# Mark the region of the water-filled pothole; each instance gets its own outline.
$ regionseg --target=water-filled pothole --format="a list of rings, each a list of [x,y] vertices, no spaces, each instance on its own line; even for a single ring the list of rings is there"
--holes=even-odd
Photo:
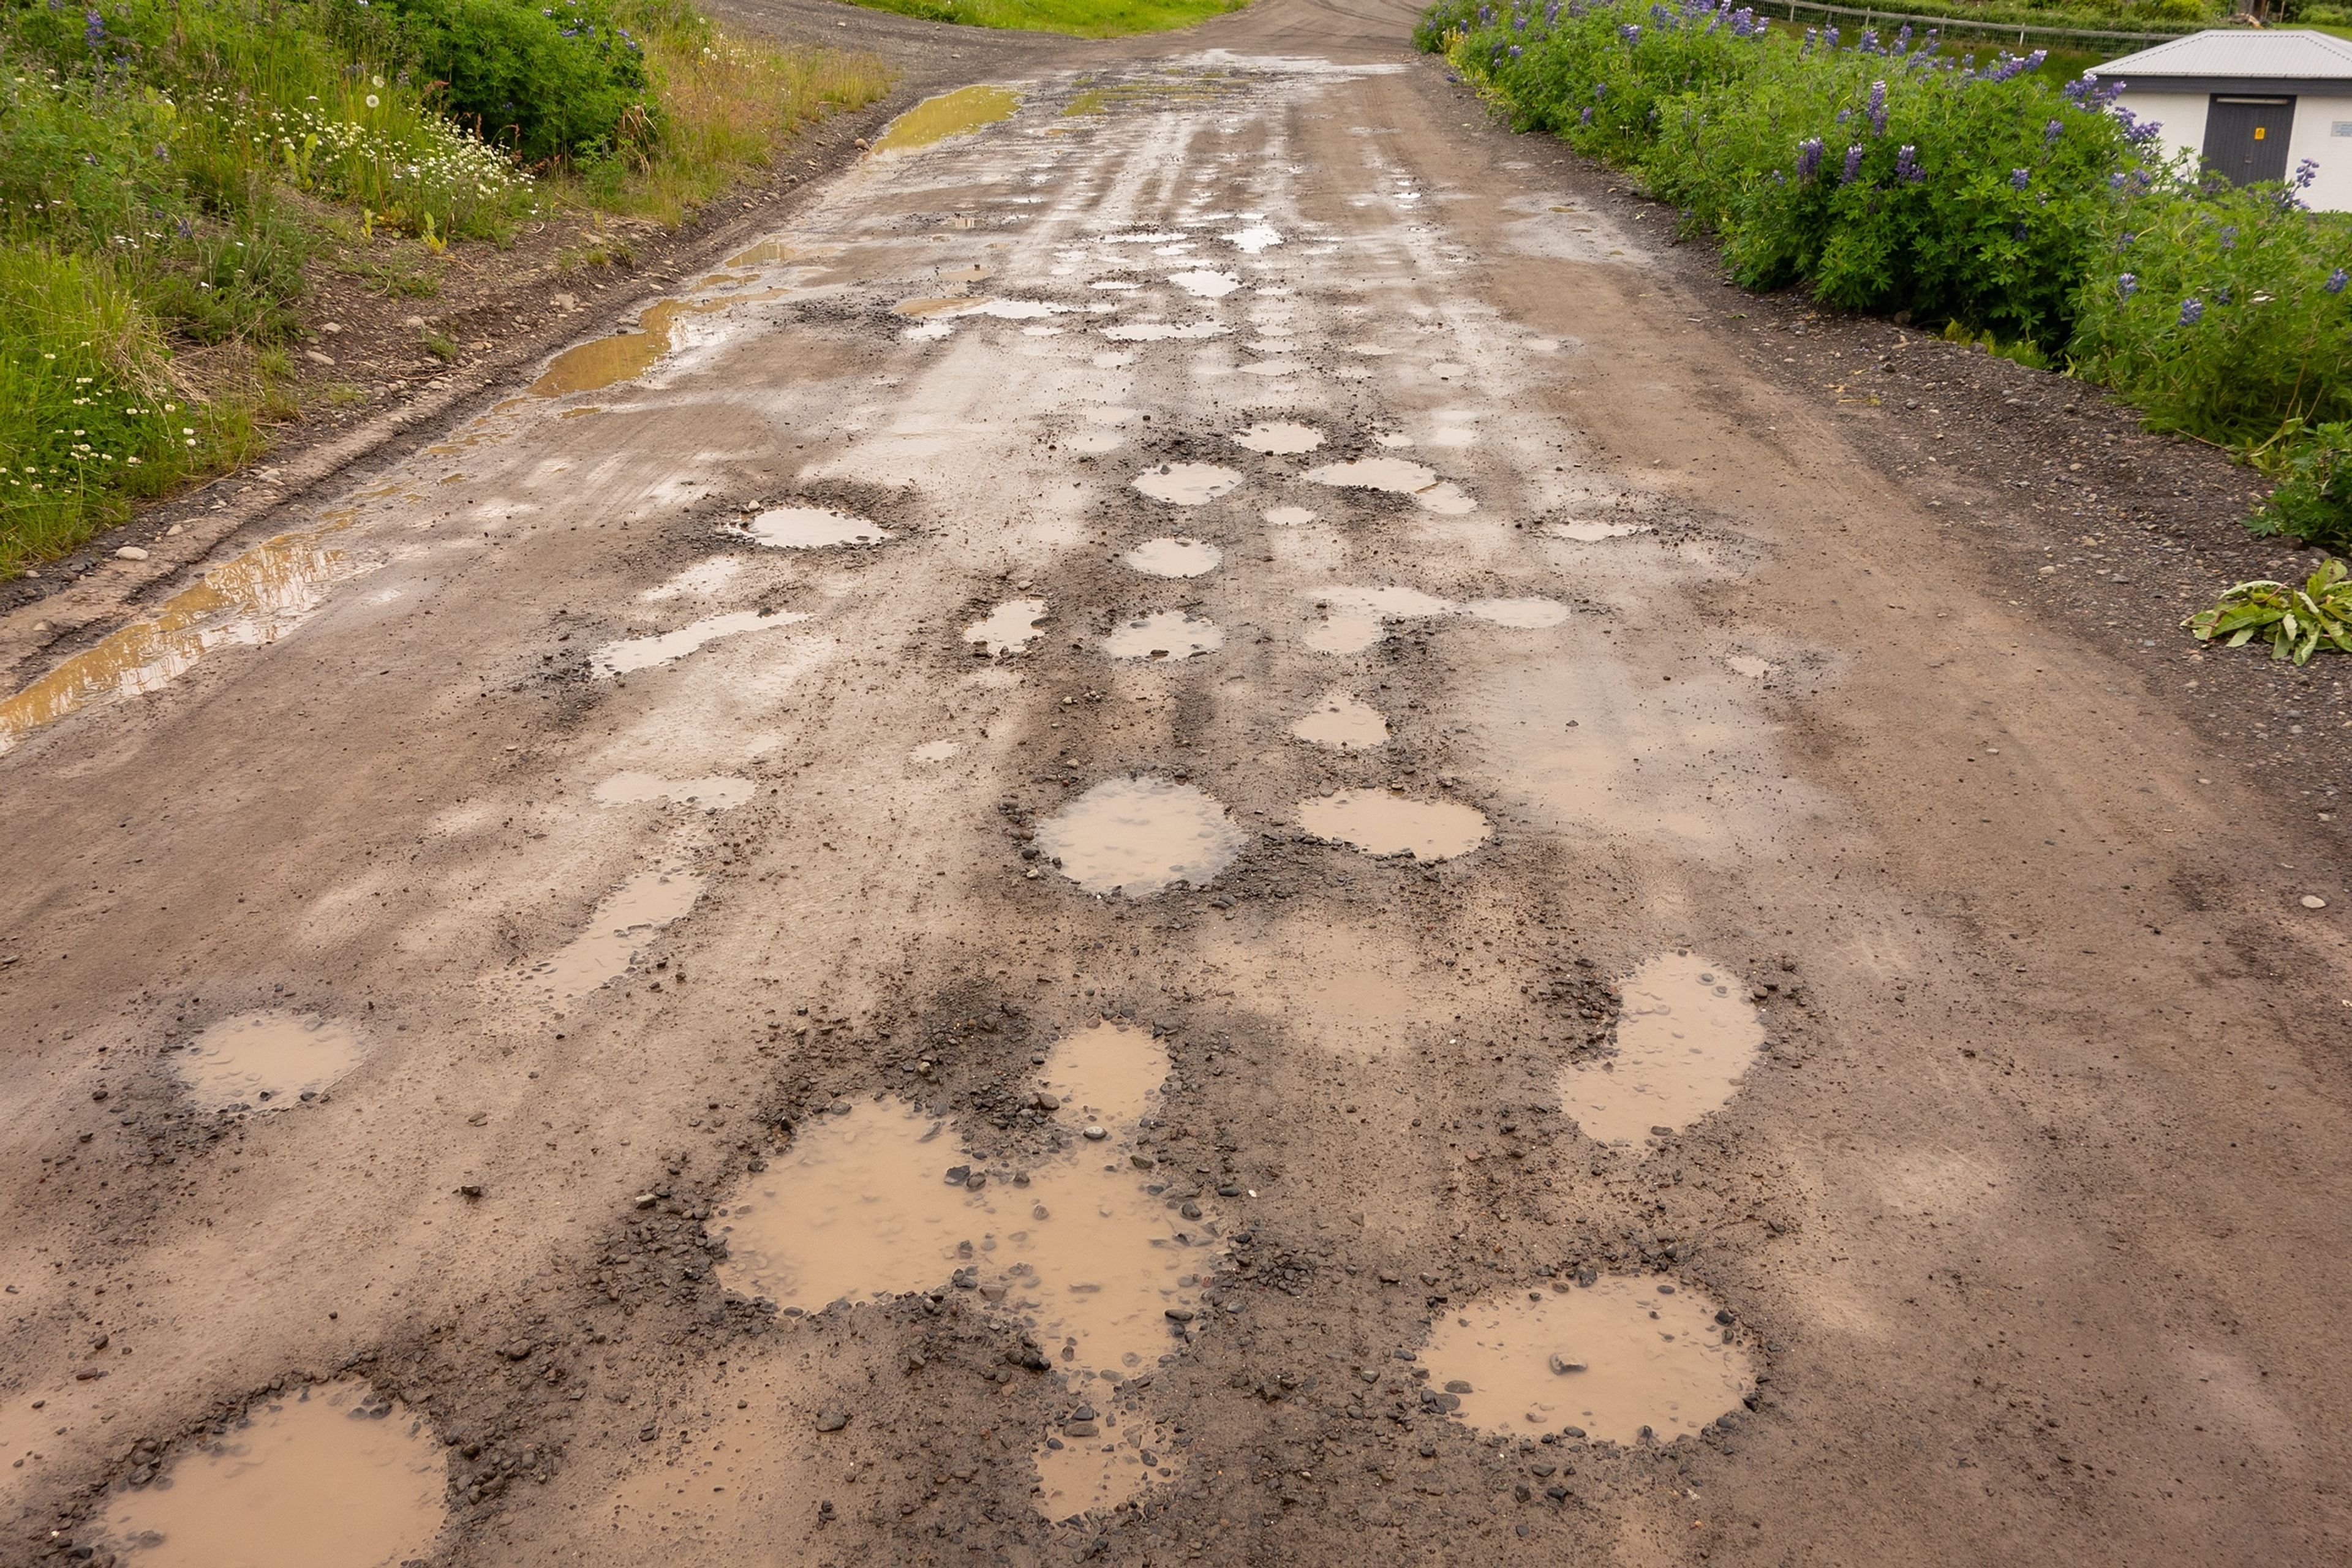
[[[1647,1433],[1660,1444],[1694,1433],[1741,1403],[1754,1383],[1750,1360],[1716,1321],[1717,1304],[1697,1291],[1648,1276],[1603,1276],[1594,1285],[1536,1292],[1521,1290],[1474,1300],[1437,1319],[1420,1357],[1449,1412],[1480,1429],[1525,1436],[1574,1428],[1591,1440],[1634,1445]]]
[[[1292,422],[1271,422],[1254,425],[1233,436],[1235,444],[1262,454],[1272,456],[1301,454],[1319,447],[1325,439],[1321,432],[1310,426]]]
[[[193,1103],[204,1110],[217,1110],[238,1107],[260,1110],[283,1110],[328,1089],[359,1064],[364,1050],[356,1034],[338,1021],[313,1016],[265,1012],[227,1018],[204,1030],[178,1058],[175,1066]]]
[[[1039,624],[1048,614],[1047,602],[1034,598],[1021,598],[998,604],[986,617],[965,627],[964,641],[983,645],[989,655],[1000,655],[1021,652],[1042,633]]]
[[[1391,732],[1382,714],[1344,690],[1335,687],[1320,697],[1315,709],[1291,724],[1289,732],[1302,741],[1345,750],[1365,750],[1384,744]]]
[[[1236,470],[1218,465],[1187,462],[1162,465],[1136,477],[1132,487],[1149,497],[1180,506],[1205,504],[1241,485],[1244,476]]]
[[[1111,657],[1124,659],[1178,660],[1215,652],[1223,645],[1223,632],[1214,622],[1184,611],[1163,611],[1131,619],[1118,626],[1105,640],[1104,647]]]
[[[1649,531],[1649,524],[1580,520],[1545,524],[1539,531],[1545,534],[1580,542],[1597,542]]]
[[[751,780],[722,775],[675,780],[647,773],[622,771],[601,781],[592,789],[592,797],[600,806],[675,801],[713,809],[727,809],[746,803],[756,791]]]
[[[1469,852],[1488,837],[1491,829],[1482,812],[1457,802],[1410,799],[1381,789],[1349,789],[1299,803],[1300,825],[1316,837],[1345,843],[1375,855],[1408,853],[1422,861],[1444,860]]]
[[[1304,635],[1305,645],[1317,651],[1338,654],[1358,652],[1376,645],[1385,635],[1384,622],[1391,619],[1422,618],[1450,614],[1454,607],[1450,602],[1408,587],[1384,584],[1381,586],[1337,586],[1300,591],[1298,597],[1311,602],[1323,616]]]
[[[1102,330],[1105,338],[1118,342],[1153,342],[1184,340],[1204,340],[1223,335],[1231,330],[1221,322],[1201,321],[1181,324],[1160,321],[1143,321],[1110,327]]]
[[[1021,95],[1011,88],[981,83],[924,100],[892,121],[873,146],[877,154],[904,153],[925,148],[952,137],[967,134],[1010,118],[1021,103]]]
[[[749,632],[775,629],[809,618],[804,613],[765,614],[758,611],[744,611],[700,619],[667,634],[619,640],[593,650],[589,662],[593,678],[604,679],[667,664],[714,641]]]
[[[1312,482],[1342,489],[1363,489],[1411,496],[1425,509],[1447,515],[1458,515],[1475,510],[1475,500],[1450,481],[1442,481],[1433,469],[1398,458],[1369,458],[1313,468],[1304,476]]]
[[[773,548],[816,549],[847,545],[872,545],[887,542],[895,536],[869,521],[828,508],[794,506],[768,510],[742,523],[728,526],[720,531]]]
[[[1038,824],[1034,842],[1043,855],[1056,862],[1059,871],[1089,892],[1146,896],[1180,882],[1203,887],[1234,859],[1247,842],[1247,834],[1233,821],[1221,802],[1194,785],[1150,776],[1113,779],[1097,784]]]
[[[1233,273],[1208,269],[1195,269],[1169,275],[1169,282],[1187,292],[1201,298],[1218,299],[1243,287],[1241,279]]]
[[[1223,559],[1223,552],[1216,544],[1195,539],[1162,536],[1144,542],[1130,551],[1122,560],[1129,567],[1149,575],[1171,578],[1189,578],[1203,575],[1215,569]]]
[[[1562,1109],[1588,1136],[1603,1142],[1636,1142],[1659,1127],[1677,1131],[1727,1104],[1738,1080],[1755,1062],[1764,1042],[1764,1024],[1738,977],[1724,966],[1696,953],[1666,952],[1646,961],[1621,982],[1622,1005],[1614,1055],[1572,1065],[1559,1079]]]
[[[594,908],[584,933],[531,970],[529,983],[546,1000],[559,1003],[595,988],[626,973],[638,949],[655,931],[689,912],[703,888],[704,879],[680,871],[647,870],[632,877]]]
[[[313,1386],[253,1406],[224,1436],[204,1438],[174,1456],[153,1483],[117,1493],[102,1520],[104,1545],[135,1568],[380,1568],[432,1557],[446,1518],[446,1452],[421,1417],[354,1381]]]

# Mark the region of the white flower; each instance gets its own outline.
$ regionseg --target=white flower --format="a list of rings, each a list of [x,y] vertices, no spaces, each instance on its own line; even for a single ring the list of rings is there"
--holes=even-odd
[[[364,100],[367,108],[373,109],[380,107],[380,100],[378,95],[370,92]]]

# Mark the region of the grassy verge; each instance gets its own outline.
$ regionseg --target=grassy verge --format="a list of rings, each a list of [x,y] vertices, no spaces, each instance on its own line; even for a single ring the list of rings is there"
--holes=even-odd
[[[1186,27],[1213,16],[1244,8],[1249,0],[854,0],[868,7],[933,20],[992,27],[1049,31],[1089,37],[1115,37]]]
[[[2305,211],[2293,184],[2230,188],[2163,159],[2155,133],[2083,83],[2053,84],[2037,73],[2043,58],[1940,50],[1910,32],[1791,35],[1700,0],[1678,9],[1622,0],[1595,5],[1448,0],[1426,14],[1417,38],[1445,55],[1522,129],[1545,131],[1639,174],[1652,194],[1682,208],[1686,228],[1717,235],[1732,279],[1754,289],[1803,287],[1831,305],[1942,323],[2023,360],[2105,384],[2140,405],[2152,424],[2222,443],[2284,482],[2255,526],[2338,547],[2352,542],[2352,463],[2337,460],[2352,415],[2352,216]]]
[[[263,425],[295,412],[294,357],[303,292],[320,267],[331,267],[389,295],[429,296],[451,246],[508,245],[522,224],[568,213],[607,212],[673,224],[760,165],[804,121],[876,99],[887,86],[877,61],[824,50],[781,48],[727,38],[680,0],[104,0],[94,6],[0,0],[0,578],[69,550],[145,499],[246,460],[265,445]],[[207,345],[201,376],[176,352]]]

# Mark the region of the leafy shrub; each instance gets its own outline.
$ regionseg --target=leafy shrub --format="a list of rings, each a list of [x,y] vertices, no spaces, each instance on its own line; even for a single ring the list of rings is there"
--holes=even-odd
[[[397,23],[383,37],[415,74],[435,84],[444,111],[487,141],[509,148],[527,163],[611,148],[626,121],[644,123],[648,113],[643,46],[616,21],[608,0],[348,0],[354,8],[387,11]]]
[[[2298,587],[2271,579],[2237,584],[2221,595],[2215,606],[2193,615],[2182,624],[2200,640],[2222,639],[2225,647],[2237,647],[2259,636],[2273,645],[2273,658],[2302,665],[2322,648],[2352,654],[2352,577],[2344,560],[2330,558]]]
[[[2268,465],[2274,485],[2269,503],[2252,523],[2257,531],[2282,534],[2329,549],[2352,550],[2352,423],[2332,421],[2295,434],[2302,437],[2284,447],[2282,456]]]

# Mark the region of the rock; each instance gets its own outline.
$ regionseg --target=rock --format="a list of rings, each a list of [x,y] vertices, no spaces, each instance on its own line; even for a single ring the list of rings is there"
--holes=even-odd
[[[657,1200],[656,1195],[650,1192],[641,1192],[633,1199],[633,1206],[639,1211],[648,1210],[655,1206]]]
[[[1073,1412],[1072,1417],[1073,1421],[1092,1422],[1097,1418],[1097,1414],[1090,1405],[1083,1404]]]
[[[1171,1308],[1165,1310],[1164,1315],[1167,1320],[1179,1323],[1189,1323],[1194,1321],[1196,1314],[1192,1310],[1184,1308]]]
[[[1088,1141],[1098,1142],[1105,1140],[1108,1135],[1107,1130],[1098,1124],[1091,1124],[1084,1129],[1083,1136]]]
[[[145,549],[126,545],[118,548],[114,552],[115,558],[133,562],[143,561],[149,558],[149,553]]]
[[[1154,1163],[1152,1156],[1138,1152],[1129,1154],[1130,1163],[1134,1168],[1140,1170],[1150,1170]]]
[[[2303,907],[2308,910],[2320,910],[2327,907],[2327,902],[2324,898],[2311,894],[2306,894],[2302,897],[2300,901]]]
[[[846,1427],[850,1418],[846,1413],[835,1410],[826,1410],[819,1413],[815,1418],[814,1425],[816,1430],[822,1433],[837,1432]]]
[[[1465,1394],[1475,1392],[1474,1387],[1467,1380],[1454,1379],[1445,1383],[1444,1389],[1447,1393],[1457,1394]]]
[[[944,1180],[947,1184],[962,1185],[971,1174],[971,1167],[967,1164],[961,1164],[948,1168],[944,1174]]]
[[[1099,1435],[1099,1427],[1094,1420],[1077,1420],[1074,1419],[1064,1427],[1065,1435],[1074,1437],[1092,1437]]]
[[[317,350],[305,350],[305,357],[313,363],[331,367],[336,363],[333,358]]]
[[[530,1341],[517,1341],[506,1346],[502,1352],[509,1361],[520,1362],[527,1359],[533,1353],[534,1346]]]

